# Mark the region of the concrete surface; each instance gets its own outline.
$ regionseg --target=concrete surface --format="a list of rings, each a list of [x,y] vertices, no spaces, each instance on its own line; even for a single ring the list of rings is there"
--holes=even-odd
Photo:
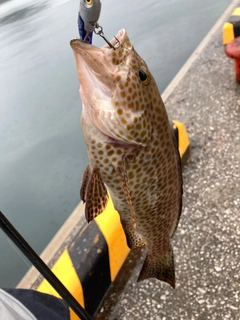
[[[183,211],[179,226],[173,240],[176,269],[176,290],[171,289],[167,284],[152,279],[137,284],[136,280],[143,260],[139,254],[130,256],[105,302],[95,319],[125,320],[138,319],[161,320],[189,319],[193,320],[220,319],[240,319],[240,163],[240,85],[235,82],[234,62],[225,56],[221,35],[221,27],[215,35],[167,100],[166,105],[170,119],[177,119],[185,124],[191,143],[191,161],[188,166],[184,168],[184,192]],[[135,262],[136,257],[138,262],[133,274],[129,279],[125,277]],[[125,283],[127,283],[121,295],[120,293]]]

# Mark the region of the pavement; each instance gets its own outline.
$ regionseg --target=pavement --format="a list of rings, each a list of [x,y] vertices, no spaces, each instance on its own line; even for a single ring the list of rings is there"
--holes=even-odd
[[[177,119],[185,124],[191,143],[191,161],[183,170],[184,185],[183,208],[181,220],[172,242],[174,250],[176,274],[176,290],[172,289],[169,285],[154,279],[146,280],[137,284],[137,279],[144,257],[144,252],[131,252],[109,293],[94,319],[125,320],[143,319],[156,320],[170,320],[188,319],[192,320],[221,319],[240,319],[240,176],[240,85],[235,80],[234,62],[225,55],[222,40],[222,24],[202,52],[165,102],[170,119]]]

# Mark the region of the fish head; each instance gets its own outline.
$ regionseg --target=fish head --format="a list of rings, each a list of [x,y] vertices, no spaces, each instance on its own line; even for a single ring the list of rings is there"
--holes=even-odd
[[[114,139],[127,143],[134,143],[140,145],[146,145],[150,138],[151,134],[151,129],[148,110],[150,109],[156,85],[146,64],[142,58],[136,52],[129,39],[125,29],[121,29],[116,36],[111,41],[116,50],[110,48],[107,44],[100,48],[91,45],[78,39],[74,39],[70,43],[75,55],[78,76],[80,83],[80,94],[83,106],[92,122],[102,133]]]

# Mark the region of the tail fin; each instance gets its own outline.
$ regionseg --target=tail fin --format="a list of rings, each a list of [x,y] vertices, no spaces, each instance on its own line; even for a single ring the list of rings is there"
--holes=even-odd
[[[174,261],[172,248],[171,246],[171,251],[166,255],[162,256],[162,255],[157,256],[153,255],[147,255],[147,256],[144,262],[142,269],[138,278],[138,281],[141,281],[145,279],[152,278],[156,278],[169,284],[174,288],[175,288],[175,274]]]

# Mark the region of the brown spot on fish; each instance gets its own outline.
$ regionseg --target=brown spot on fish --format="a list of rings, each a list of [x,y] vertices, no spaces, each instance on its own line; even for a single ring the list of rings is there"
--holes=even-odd
[[[140,124],[139,122],[136,126],[137,131],[138,130],[141,130],[142,128],[141,122]]]
[[[117,155],[122,155],[123,151],[120,149],[118,149],[115,151]]]
[[[132,95],[132,99],[134,100],[137,96],[137,92],[135,91]],[[136,100],[136,102],[137,102],[137,101]]]
[[[131,103],[128,103],[128,108],[132,109],[134,107],[134,103],[133,102],[129,102]]]
[[[129,179],[133,179],[134,178],[134,174],[131,170],[131,172],[129,172],[128,177]]]
[[[107,152],[107,154],[109,157],[113,155],[115,152],[114,150],[111,150]]]

